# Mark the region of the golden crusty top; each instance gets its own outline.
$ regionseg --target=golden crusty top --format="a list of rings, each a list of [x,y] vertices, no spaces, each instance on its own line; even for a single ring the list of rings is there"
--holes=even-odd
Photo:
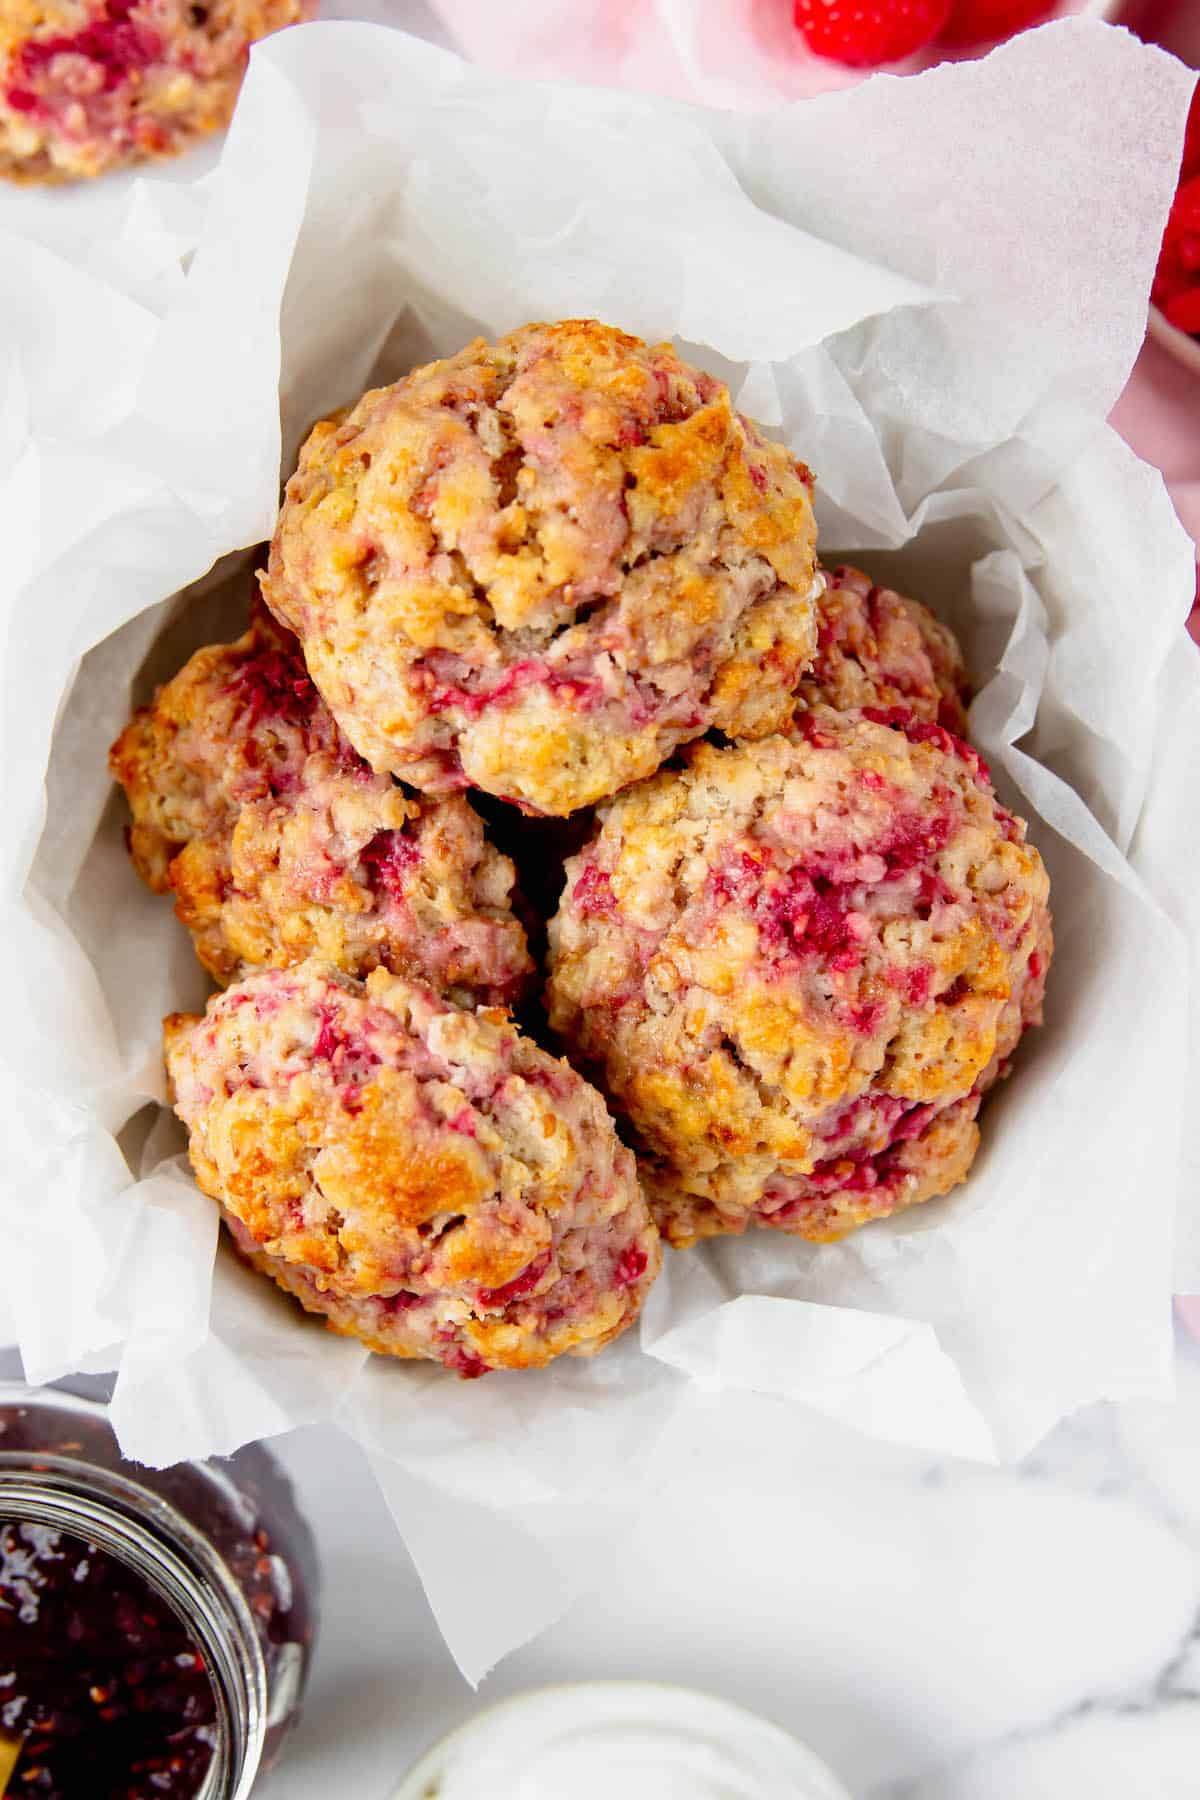
[[[1011,1000],[1032,957],[1046,953],[1047,873],[1019,823],[998,804],[976,753],[935,725],[910,720],[907,728],[819,707],[800,716],[795,734],[725,749],[702,743],[685,753],[681,769],[664,772],[608,803],[592,843],[568,864],[563,902],[550,927],[549,1011],[552,1025],[593,1068],[611,1100],[627,1114],[647,1152],[675,1168],[690,1190],[737,1205],[754,1205],[779,1172],[809,1173],[820,1160],[846,1106],[882,1095],[908,1106],[951,1103],[984,1079],[1009,1028]]]
[[[363,398],[339,424],[318,424],[304,446],[281,512],[262,589],[270,607],[301,636],[310,671],[346,734],[368,761],[430,791],[472,784],[540,812],[567,814],[653,771],[675,747],[710,728],[757,736],[787,721],[794,687],[814,650],[815,533],[809,471],[735,412],[727,388],[663,344],[654,346],[591,319],[529,325],[491,345],[482,340]]]

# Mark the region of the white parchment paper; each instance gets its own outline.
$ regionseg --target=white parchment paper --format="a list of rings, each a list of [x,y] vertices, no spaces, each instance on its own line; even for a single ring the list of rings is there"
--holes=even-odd
[[[158,1464],[334,1416],[366,1444],[451,1647],[471,1679],[565,1609],[654,1490],[688,1414],[756,1391],[900,1443],[988,1459],[1018,1454],[1069,1409],[1094,1398],[1163,1394],[1169,1381],[1172,1236],[1196,1190],[1182,1141],[1186,1099],[1196,1095],[1200,665],[1182,632],[1195,581],[1191,551],[1161,486],[1102,423],[1136,354],[1193,77],[1168,58],[1108,28],[1073,22],[1026,35],[985,61],[865,86],[751,120],[608,91],[510,83],[391,30],[342,22],[293,30],[261,46],[216,172],[191,184],[134,181],[83,236],[0,232],[0,518],[5,560],[0,780],[6,996],[0,1051],[5,1299],[29,1373],[41,1380],[81,1367],[117,1370],[114,1415],[127,1452]],[[218,1247],[213,1207],[196,1192],[163,1102],[159,1017],[205,993],[184,932],[131,873],[103,757],[131,702],[237,617],[247,592],[247,549],[271,532],[281,473],[315,415],[423,358],[538,317],[593,313],[652,338],[673,335],[817,470],[823,550],[857,551],[873,570],[933,600],[961,633],[982,685],[971,721],[1007,799],[1027,815],[1052,871],[1058,945],[1046,1021],[985,1113],[985,1146],[969,1184],[947,1199],[823,1249],[763,1234],[670,1258],[640,1331],[594,1361],[460,1385],[436,1368],[388,1364],[328,1335]],[[1178,1282],[1200,1287],[1200,1257],[1189,1257]],[[696,1481],[719,1480],[691,1450]]]

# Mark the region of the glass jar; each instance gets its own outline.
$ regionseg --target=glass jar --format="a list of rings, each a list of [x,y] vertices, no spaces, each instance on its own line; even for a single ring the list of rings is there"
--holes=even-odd
[[[180,1726],[169,1742],[188,1746],[169,1762],[130,1765],[157,1769],[112,1791],[178,1800],[246,1800],[254,1781],[273,1761],[302,1698],[316,1620],[317,1565],[314,1544],[278,1462],[258,1445],[231,1456],[155,1470],[125,1462],[103,1406],[69,1386],[39,1389],[0,1380],[0,1575],[6,1583],[0,1628],[0,1725],[13,1736],[27,1730],[37,1695],[40,1721],[58,1703],[63,1711],[27,1734],[69,1766],[72,1754],[92,1772],[78,1791],[99,1794],[94,1764],[105,1719],[123,1718],[130,1728]],[[33,1795],[76,1791],[46,1769],[29,1771],[23,1752],[16,1791]],[[82,1645],[116,1671],[122,1705],[106,1707],[109,1688],[87,1684]]]

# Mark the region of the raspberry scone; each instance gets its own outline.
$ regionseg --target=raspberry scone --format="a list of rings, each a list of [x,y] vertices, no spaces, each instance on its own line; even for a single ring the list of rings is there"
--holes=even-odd
[[[533,967],[522,926],[512,911],[513,865],[486,840],[482,822],[462,795],[436,800],[405,793],[390,777],[374,775],[343,739],[304,671],[294,640],[263,613],[238,642],[205,647],[134,717],[110,752],[113,775],[125,788],[134,817],[128,840],[137,871],[156,892],[172,892],[204,966],[223,984],[258,966],[293,964],[316,954],[360,976],[379,965],[421,979],[465,1002],[514,1003],[528,985]]]
[[[205,1017],[177,1015],[166,1022],[167,1058],[177,1112],[189,1129],[191,1158],[200,1186],[219,1203],[240,1249],[264,1272],[332,1326],[384,1354],[435,1359],[462,1375],[541,1366],[562,1353],[595,1353],[633,1322],[660,1265],[659,1245],[629,1150],[620,1143],[600,1095],[567,1065],[537,1048],[501,1011],[461,1011],[425,988],[377,970],[363,983],[311,962],[294,969],[259,972],[210,1002]]]
[[[826,704],[842,711],[865,707],[905,706],[917,719],[938,723],[959,736],[965,735],[968,684],[961,650],[953,633],[922,603],[871,582],[869,576],[845,564],[825,573],[825,588],[817,603],[818,645],[813,664],[798,686],[799,698],[807,705]]]
[[[245,71],[250,47],[258,39],[313,15],[313,0],[87,0],[5,0],[0,10],[0,175],[21,181],[50,183],[91,176],[142,159],[176,154],[229,121]]]
[[[976,1110],[1026,1026],[1038,1022],[1051,942],[1046,871],[1023,826],[997,802],[977,753],[942,728],[901,713],[838,713],[822,706],[800,715],[795,733],[748,746],[693,746],[678,772],[664,772],[608,803],[594,841],[568,865],[568,887],[550,930],[549,1021],[629,1119],[643,1154],[641,1169],[661,1230],[676,1245],[757,1223],[830,1242],[860,1224],[944,1192],[965,1176],[977,1146]]]
[[[473,785],[535,812],[564,816],[654,771],[675,748],[714,727],[733,737],[762,737],[788,722],[796,686],[815,649],[815,535],[809,471],[734,411],[726,387],[661,346],[587,320],[530,325],[493,344],[482,341],[363,397],[340,424],[318,423],[304,445],[280,515],[262,588],[270,606],[300,637],[311,674],[347,737],[370,763],[432,793]]]

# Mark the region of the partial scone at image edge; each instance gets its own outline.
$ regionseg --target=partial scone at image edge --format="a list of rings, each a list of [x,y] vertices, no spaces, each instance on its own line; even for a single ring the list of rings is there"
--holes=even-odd
[[[254,41],[314,16],[317,0],[72,0],[6,0],[0,14],[0,177],[24,184],[55,185],[98,177],[117,169],[181,154],[230,122]]]

